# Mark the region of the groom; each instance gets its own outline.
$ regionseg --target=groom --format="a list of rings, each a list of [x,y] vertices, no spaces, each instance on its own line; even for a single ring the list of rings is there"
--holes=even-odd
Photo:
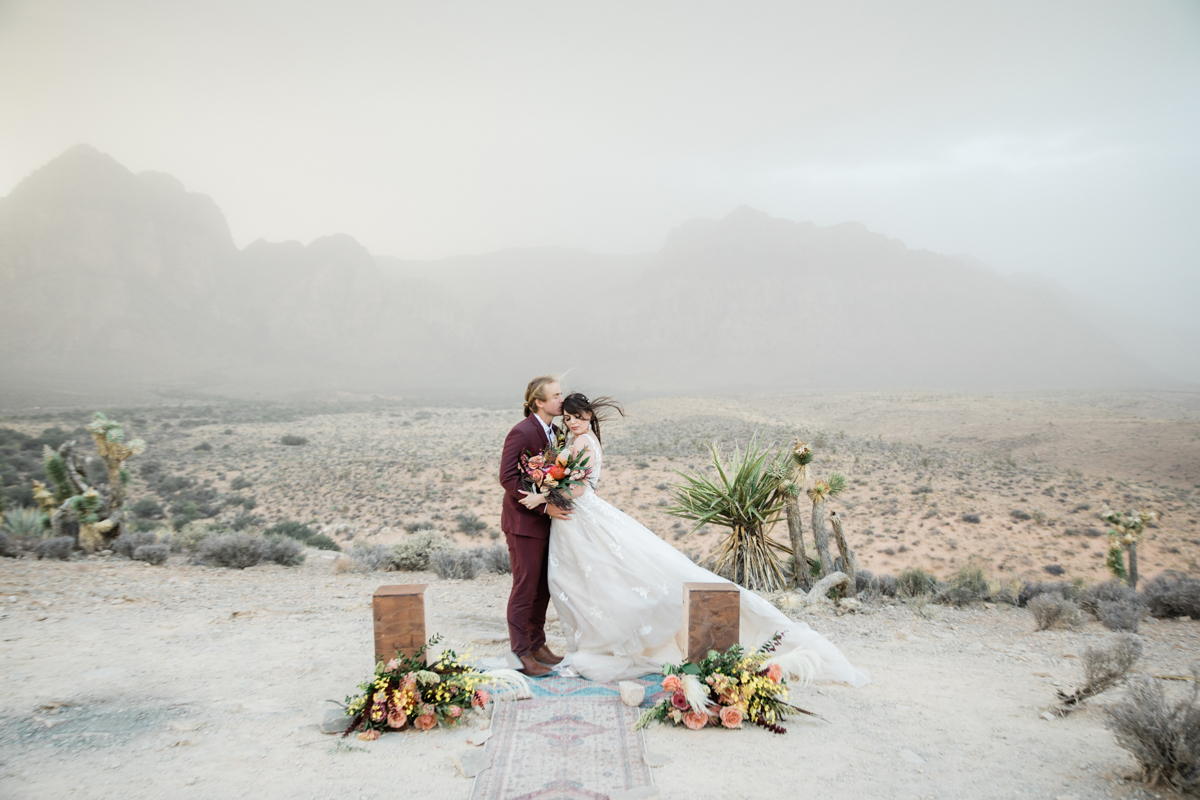
[[[551,672],[551,666],[563,660],[547,648],[544,627],[550,595],[547,577],[547,560],[551,518],[570,519],[569,515],[557,506],[546,504],[532,511],[520,503],[521,491],[519,460],[522,453],[538,454],[550,443],[556,430],[551,421],[561,413],[562,395],[558,379],[545,374],[530,381],[525,394],[524,419],[512,428],[505,441],[499,475],[504,490],[501,523],[511,558],[513,582],[507,609],[511,649],[520,660],[526,675],[537,677]]]

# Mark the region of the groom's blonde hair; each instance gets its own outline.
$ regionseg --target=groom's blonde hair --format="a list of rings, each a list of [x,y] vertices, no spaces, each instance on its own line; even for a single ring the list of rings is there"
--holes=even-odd
[[[559,377],[552,375],[541,375],[531,380],[527,387],[524,398],[524,416],[527,417],[534,413],[536,409],[535,400],[547,401],[549,398],[546,394],[546,387],[552,383],[559,382]]]

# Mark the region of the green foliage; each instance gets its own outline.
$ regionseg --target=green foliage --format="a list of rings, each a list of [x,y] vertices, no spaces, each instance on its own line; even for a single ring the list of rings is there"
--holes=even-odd
[[[463,512],[456,515],[456,520],[459,530],[468,536],[475,537],[481,535],[486,530],[487,525],[474,514],[469,512]]]
[[[281,444],[289,446],[301,446],[309,443],[306,437],[288,434],[281,437],[280,442]]]
[[[53,482],[55,499],[61,504],[74,495],[75,491],[72,483],[69,478],[67,465],[62,457],[56,453],[52,453],[44,460],[44,470],[47,476]]]
[[[70,504],[77,520],[82,524],[93,524],[99,521],[99,512],[101,503],[99,495],[92,489],[83,494],[74,496],[70,500]]]
[[[829,486],[828,497],[834,497],[840,494],[846,487],[847,483],[846,478],[840,473],[834,472],[830,474],[827,482]]]
[[[910,567],[900,572],[896,579],[898,594],[903,598],[910,598],[933,594],[939,589],[939,582],[934,575],[919,567]]]
[[[1125,563],[1123,550],[1119,542],[1115,538],[1111,541],[1106,558],[1106,566],[1115,579],[1123,584],[1128,582],[1128,578]]]
[[[329,537],[319,533],[308,525],[295,521],[285,520],[265,529],[264,536],[281,536],[296,540],[314,548],[328,550],[340,551],[342,549]]]
[[[431,530],[423,530],[409,536],[406,540],[392,548],[391,565],[393,569],[403,571],[423,571],[429,568],[429,558],[432,553],[441,550],[452,550],[456,549],[449,539],[442,534]]]
[[[4,532],[12,536],[22,538],[42,538],[49,533],[49,518],[37,509],[16,508],[4,511]]]

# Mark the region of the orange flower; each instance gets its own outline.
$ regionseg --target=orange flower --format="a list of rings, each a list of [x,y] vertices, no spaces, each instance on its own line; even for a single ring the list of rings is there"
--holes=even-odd
[[[771,663],[767,670],[767,675],[769,679],[776,683],[780,683],[783,675],[782,667],[777,663]]]
[[[737,706],[726,706],[721,708],[720,713],[720,720],[722,725],[727,728],[738,728],[742,727],[743,713]]]
[[[399,708],[392,708],[387,718],[388,726],[394,729],[401,729],[407,724],[407,716],[403,710]]]
[[[701,712],[690,711],[683,714],[683,719],[684,725],[690,729],[694,730],[698,730],[704,727],[708,722],[708,717],[707,713]]]
[[[556,463],[559,465],[565,465],[568,463],[570,456],[569,450],[564,449],[557,454]]]
[[[378,739],[380,736],[380,731],[373,729],[369,729],[369,730],[359,733],[358,738],[365,741],[372,741]]]
[[[664,691],[670,692],[672,693],[681,688],[681,679],[676,675],[668,675],[663,680],[662,684]]]
[[[426,714],[418,717],[414,722],[414,726],[418,729],[423,731],[427,731],[435,727],[437,723],[436,716],[433,714]]]
[[[565,467],[555,464],[554,466],[550,467],[547,473],[550,478],[556,481],[559,481],[566,477],[567,471]]]

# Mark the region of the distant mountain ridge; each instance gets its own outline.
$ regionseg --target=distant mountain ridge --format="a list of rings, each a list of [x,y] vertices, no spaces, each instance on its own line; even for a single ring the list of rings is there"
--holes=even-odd
[[[1018,285],[964,259],[911,249],[853,222],[829,227],[778,219],[744,207],[719,220],[692,220],[671,231],[658,254],[614,257],[555,247],[517,250],[423,262],[373,256],[351,237],[340,233],[307,244],[257,241],[239,250],[217,205],[160,172],[134,175],[106,154],[79,145],[32,174],[0,202],[0,370],[19,379],[49,382],[195,380],[206,384],[390,392],[437,389],[509,391],[537,372],[575,368],[577,378],[588,385],[659,392],[840,388],[1017,389],[1168,385],[1174,380],[1107,337],[1071,297],[1034,285]]]

